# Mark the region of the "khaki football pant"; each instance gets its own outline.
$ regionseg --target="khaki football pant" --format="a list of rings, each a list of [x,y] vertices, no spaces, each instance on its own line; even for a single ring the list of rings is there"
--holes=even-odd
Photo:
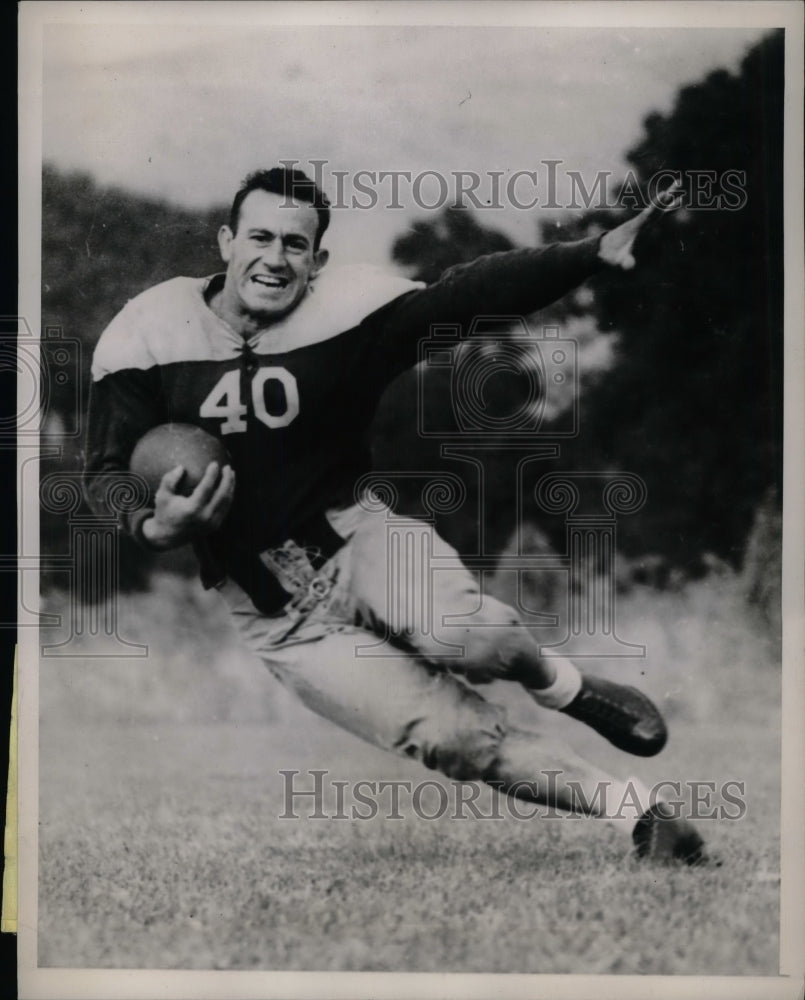
[[[311,710],[380,748],[412,757],[456,780],[488,780],[505,787],[531,781],[535,801],[548,801],[540,782],[540,769],[559,768],[570,779],[593,783],[610,779],[557,740],[507,725],[505,708],[485,700],[476,683],[502,676],[523,655],[534,656],[534,641],[511,608],[481,591],[475,579],[460,563],[457,553],[423,521],[401,517],[379,504],[373,512],[357,506],[341,513],[333,524],[348,542],[317,574],[310,591],[316,598],[271,618],[259,613],[241,587],[229,580],[220,589],[243,641],[262,658],[269,670]],[[552,805],[568,805],[562,788],[551,791]]]

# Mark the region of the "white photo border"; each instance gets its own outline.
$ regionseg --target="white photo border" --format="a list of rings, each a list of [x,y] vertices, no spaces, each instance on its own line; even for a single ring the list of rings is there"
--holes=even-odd
[[[47,23],[172,24],[191,18],[193,23],[387,25],[519,25],[687,27],[782,27],[786,28],[785,171],[785,318],[786,332],[784,489],[783,692],[782,902],[780,977],[663,977],[373,973],[201,972],[37,968],[38,654],[36,629],[20,627],[19,940],[19,996],[31,1000],[86,998],[285,998],[396,998],[499,997],[601,998],[707,996],[711,998],[791,998],[802,995],[805,892],[802,855],[805,806],[802,780],[805,746],[802,723],[805,706],[803,583],[805,468],[802,429],[805,425],[803,363],[803,242],[802,153],[803,9],[797,2],[716,2],[432,3],[122,3],[23,2],[20,7],[20,297],[19,312],[36,331],[40,319],[42,111],[42,41]],[[27,507],[21,553],[38,553],[38,520]],[[30,442],[21,442],[20,462],[37,454]]]

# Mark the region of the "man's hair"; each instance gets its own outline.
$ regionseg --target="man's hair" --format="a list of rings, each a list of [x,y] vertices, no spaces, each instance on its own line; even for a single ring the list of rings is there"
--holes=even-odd
[[[313,180],[300,170],[283,166],[252,172],[245,179],[234,197],[230,213],[229,227],[234,234],[237,230],[241,206],[247,195],[256,190],[261,190],[286,197],[290,206],[295,199],[310,204],[317,210],[318,224],[314,245],[317,250],[330,221],[330,202]]]

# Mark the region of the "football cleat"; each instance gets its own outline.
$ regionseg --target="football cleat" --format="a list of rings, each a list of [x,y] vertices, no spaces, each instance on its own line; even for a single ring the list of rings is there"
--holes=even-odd
[[[707,856],[703,839],[688,821],[676,815],[674,809],[666,803],[658,802],[639,818],[631,835],[634,843],[637,857],[665,861],[674,861],[696,866],[711,864],[717,867],[722,863]]]
[[[634,688],[591,676],[583,675],[581,689],[572,702],[560,711],[588,725],[618,748],[632,754],[646,757],[655,755],[663,749],[667,740],[667,731],[664,721],[657,708],[649,698]]]

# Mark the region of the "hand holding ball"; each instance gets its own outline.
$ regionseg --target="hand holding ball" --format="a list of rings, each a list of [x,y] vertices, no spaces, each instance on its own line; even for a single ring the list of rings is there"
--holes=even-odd
[[[142,536],[153,548],[164,549],[172,548],[215,530],[221,525],[231,505],[234,494],[234,475],[226,449],[219,440],[196,426],[176,423],[161,425],[148,432],[135,446],[129,465],[131,471],[143,477],[150,490],[154,513],[142,523]]]

